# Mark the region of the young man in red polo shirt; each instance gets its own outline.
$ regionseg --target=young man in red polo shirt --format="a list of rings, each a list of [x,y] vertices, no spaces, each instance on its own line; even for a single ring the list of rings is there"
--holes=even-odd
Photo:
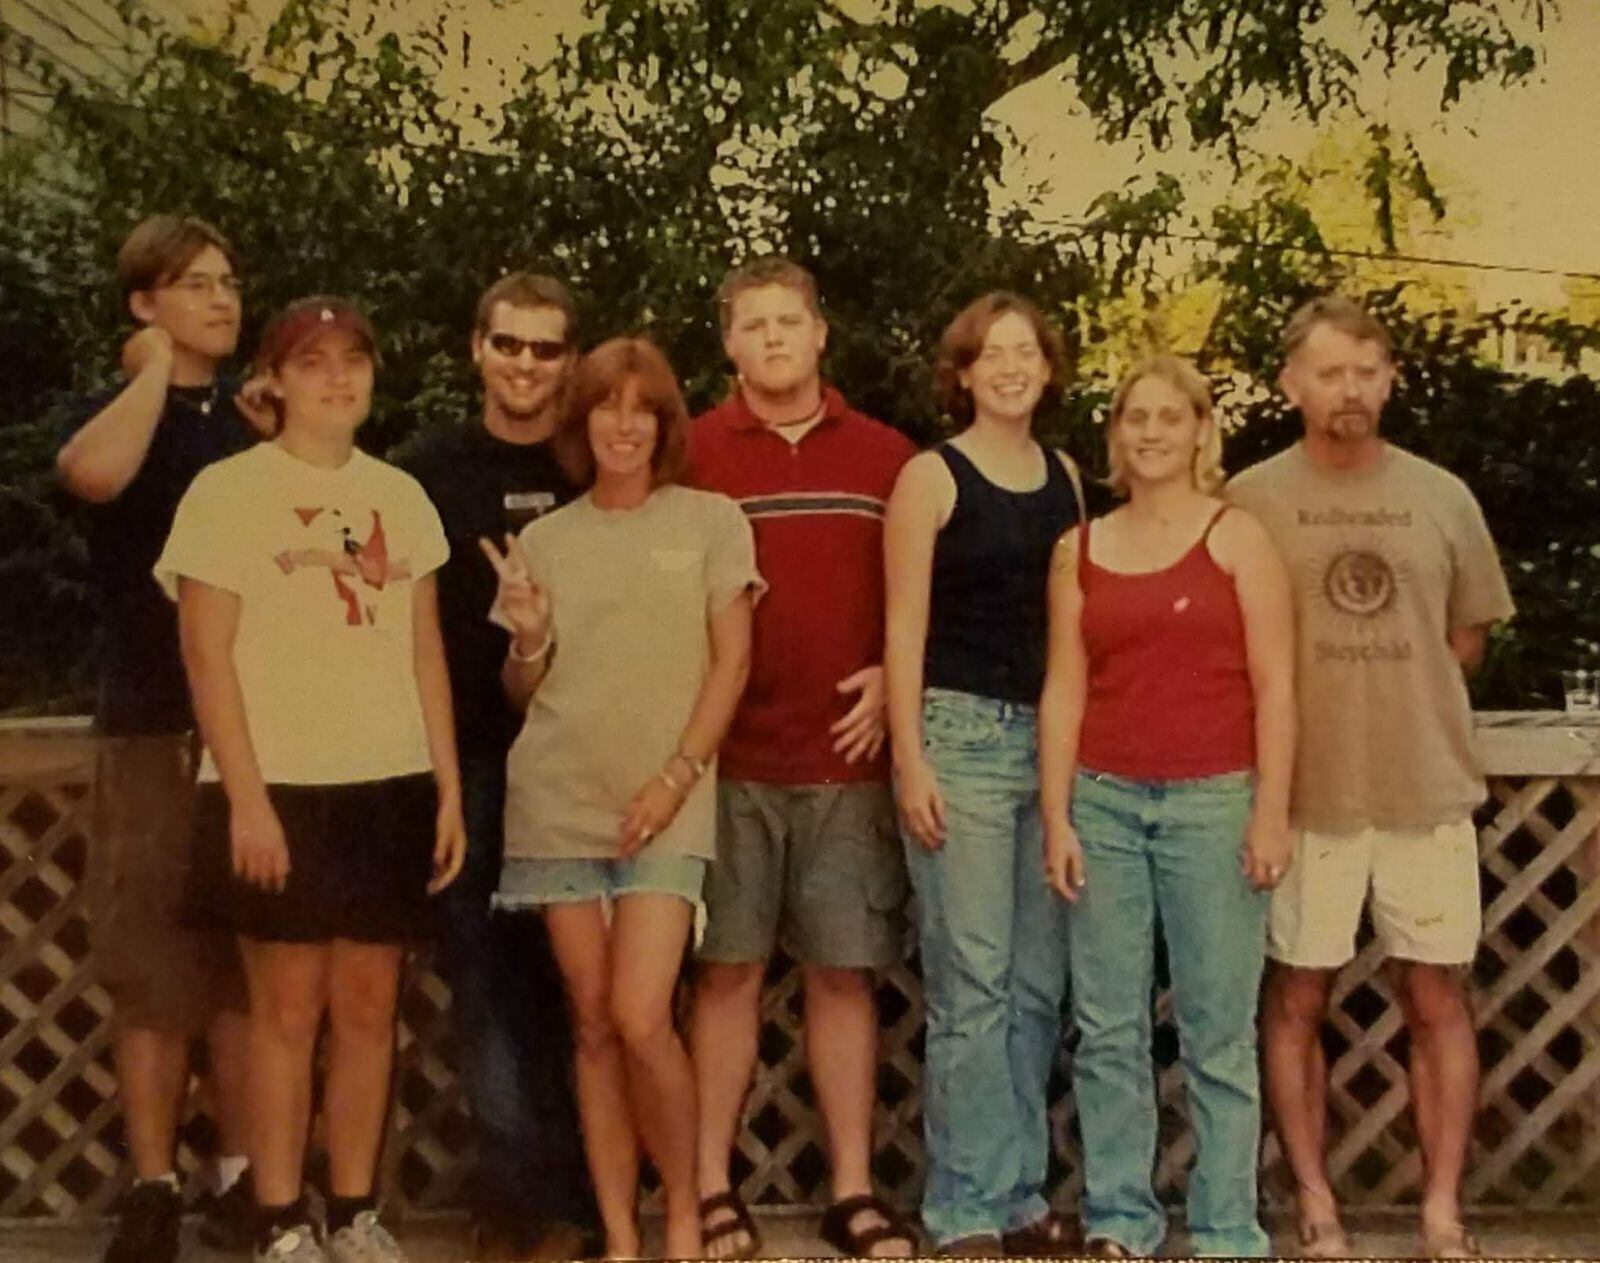
[[[888,1256],[914,1252],[911,1230],[871,1189],[869,1163],[878,1031],[870,971],[892,964],[904,947],[906,881],[884,754],[882,516],[895,476],[915,450],[905,436],[852,410],[818,375],[827,332],[811,274],[789,260],[767,256],[730,272],[717,293],[723,341],[739,380],[729,399],[697,420],[690,433],[688,482],[736,498],[753,524],[759,569],[772,586],[756,610],[750,680],[720,755],[718,844],[704,889],[709,919],[699,958],[692,1040],[699,1098],[699,1173],[706,1254],[749,1258],[760,1245],[745,1205],[730,1184],[731,1153],[757,1053],[759,999],[767,960],[780,947],[801,965],[804,980],[808,1064],[828,1139],[833,1204],[823,1221],[823,1238],[849,1255]]]

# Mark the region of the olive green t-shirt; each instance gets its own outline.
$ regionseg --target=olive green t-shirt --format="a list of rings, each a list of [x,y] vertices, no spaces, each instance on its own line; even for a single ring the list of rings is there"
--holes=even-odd
[[[633,510],[601,510],[588,495],[526,526],[519,538],[534,577],[550,595],[555,648],[549,668],[530,702],[524,723],[508,755],[504,853],[509,858],[614,858],[627,805],[675,753],[710,664],[709,618],[746,590],[765,587],[756,569],[752,531],[739,506],[723,495],[667,484]],[[715,768],[697,781],[671,824],[650,842],[644,854],[714,857]]]
[[[1483,776],[1474,752],[1472,717],[1463,674],[1446,641],[1449,630],[1506,620],[1514,610],[1503,572],[1480,508],[1466,485],[1453,474],[1391,444],[1372,467],[1356,471],[1331,470],[1314,463],[1301,443],[1239,474],[1229,484],[1226,498],[1261,519],[1290,568],[1298,627],[1297,686],[1299,728],[1291,813],[1295,826],[1334,834],[1365,828],[1420,829],[1465,818],[1484,798]]]

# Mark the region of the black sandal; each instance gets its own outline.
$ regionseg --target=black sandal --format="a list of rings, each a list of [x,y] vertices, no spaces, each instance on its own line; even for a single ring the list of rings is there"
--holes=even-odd
[[[746,1204],[735,1189],[730,1189],[707,1197],[700,1202],[698,1209],[701,1222],[702,1246],[743,1231],[748,1239],[748,1245],[731,1254],[719,1256],[724,1258],[749,1259],[759,1255],[762,1245],[761,1236]],[[710,1226],[707,1221],[719,1211],[731,1212],[732,1217]]]
[[[1023,1227],[1002,1233],[1002,1242],[1007,1255],[1021,1257],[1069,1257],[1076,1253],[1080,1244],[1077,1224],[1073,1221],[1050,1208],[1038,1219]]]
[[[904,1240],[915,1255],[919,1247],[915,1229],[892,1207],[874,1194],[861,1194],[845,1198],[829,1206],[821,1218],[819,1234],[822,1240],[844,1255],[852,1257],[867,1257],[872,1248],[888,1240]],[[860,1213],[869,1210],[874,1212],[884,1221],[855,1231],[851,1227],[851,1221]]]

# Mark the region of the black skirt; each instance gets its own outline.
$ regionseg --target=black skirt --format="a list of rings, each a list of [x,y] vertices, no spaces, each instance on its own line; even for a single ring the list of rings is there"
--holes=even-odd
[[[240,935],[264,941],[312,943],[344,939],[370,943],[410,944],[433,937],[436,904],[426,890],[432,871],[437,795],[432,775],[418,774],[375,781],[335,785],[268,785],[269,798],[283,829],[291,868],[283,891],[270,891],[247,883],[235,874],[232,861],[229,802],[220,784],[206,783],[199,786],[195,822],[195,848],[186,903],[189,919],[198,925],[228,927]]]

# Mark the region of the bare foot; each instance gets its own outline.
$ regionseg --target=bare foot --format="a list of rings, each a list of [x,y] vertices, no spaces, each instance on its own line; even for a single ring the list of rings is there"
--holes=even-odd
[[[1298,1191],[1297,1232],[1301,1258],[1348,1258],[1351,1252],[1351,1243],[1340,1221],[1336,1199],[1331,1188],[1313,1189],[1302,1186]]]
[[[1424,1199],[1420,1213],[1419,1234],[1422,1257],[1451,1259],[1474,1258],[1480,1255],[1481,1249],[1478,1243],[1461,1223],[1458,1203],[1452,1198]]]
[[[691,1208],[687,1211],[669,1212],[664,1221],[664,1233],[663,1246],[665,1257],[673,1259],[693,1259],[702,1257],[701,1226],[697,1210]]]

